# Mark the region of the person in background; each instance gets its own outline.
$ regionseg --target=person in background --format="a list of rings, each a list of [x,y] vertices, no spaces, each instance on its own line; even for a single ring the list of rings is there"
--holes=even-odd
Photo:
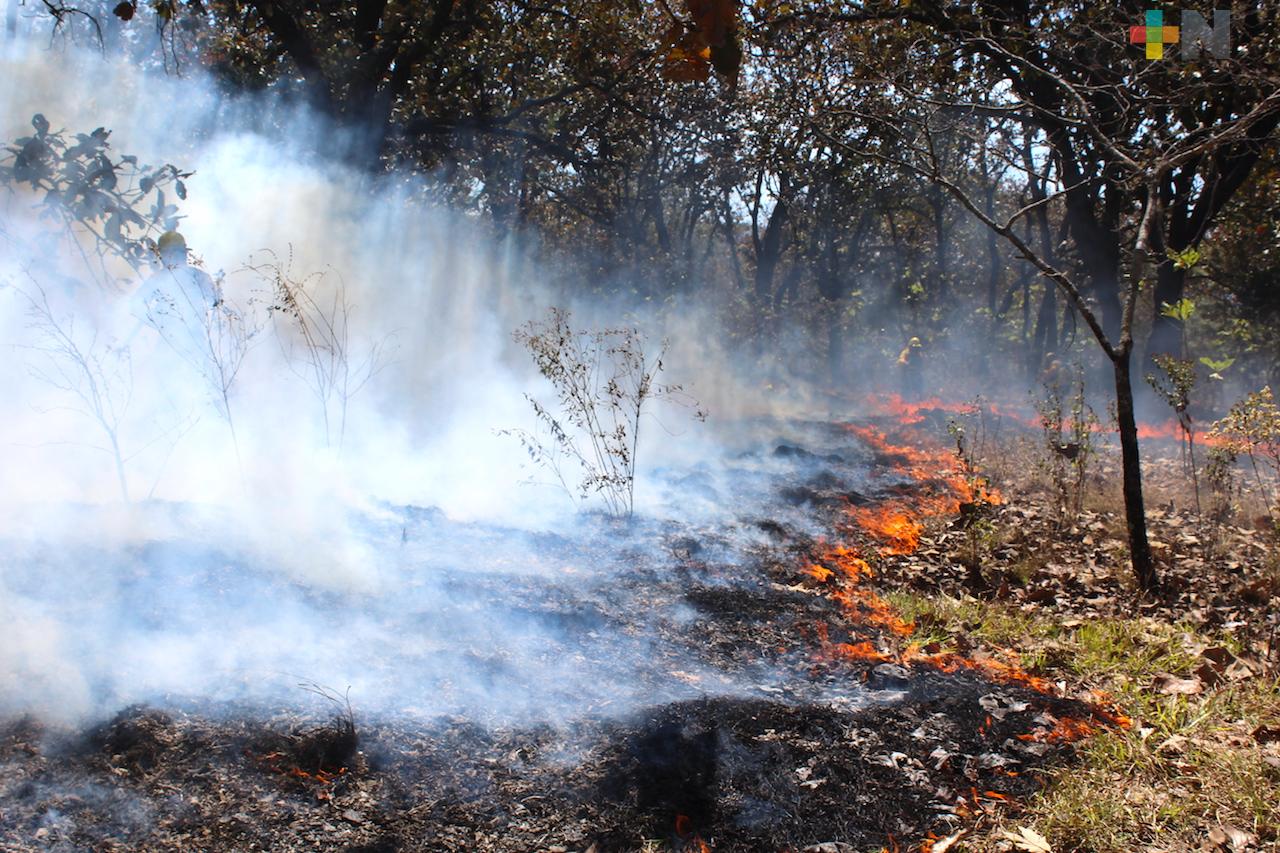
[[[158,268],[144,280],[129,299],[129,313],[134,319],[135,326],[128,338],[132,342],[143,326],[149,326],[185,361],[198,370],[202,370],[208,354],[211,314],[222,306],[222,296],[216,282],[202,270],[189,264],[187,244],[182,234],[170,230],[160,237],[156,244]]]
[[[205,309],[218,306],[221,301],[221,295],[213,279],[204,271],[189,265],[188,248],[184,237],[178,231],[168,231],[157,240],[156,248],[161,268],[148,279],[149,283],[167,293],[176,300],[186,301]]]
[[[923,396],[923,359],[922,354],[923,348],[920,338],[913,335],[902,350],[897,360],[900,377],[901,394],[905,400],[920,400]]]

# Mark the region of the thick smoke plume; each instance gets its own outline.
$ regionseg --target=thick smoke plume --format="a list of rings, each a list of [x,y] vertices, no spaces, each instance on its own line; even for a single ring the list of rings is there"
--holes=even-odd
[[[179,227],[198,266],[217,284],[231,329],[216,329],[232,368],[219,390],[182,348],[183,306],[149,318],[142,295],[169,271],[97,264],[87,240],[73,241],[41,215],[41,199],[16,189],[4,197],[0,274],[0,439],[6,463],[0,467],[0,618],[8,628],[0,650],[0,712],[34,711],[74,718],[164,696],[272,700],[305,679],[345,690],[362,706],[402,712],[556,716],[648,700],[637,674],[651,656],[651,625],[691,618],[675,604],[625,634],[592,621],[592,596],[616,596],[610,578],[638,554],[662,571],[654,532],[615,533],[617,545],[601,544],[598,518],[584,532],[569,500],[532,471],[520,444],[499,430],[532,426],[526,395],[543,389],[510,332],[561,299],[541,289],[539,270],[523,251],[494,243],[466,215],[434,206],[425,185],[410,178],[375,178],[343,166],[333,134],[302,112],[265,97],[229,100],[200,77],[149,76],[63,44],[17,43],[3,54],[0,136],[26,136],[37,112],[69,135],[106,126],[114,153],[190,171]],[[348,386],[324,397],[273,284],[282,278],[305,287],[317,306],[341,306]],[[736,415],[748,408],[719,367],[726,358],[689,315],[661,326],[644,317],[653,340],[670,335],[675,378],[713,407]],[[641,472],[720,458],[710,430],[654,423]],[[639,485],[638,506],[649,514],[715,517],[719,504],[649,478]],[[561,603],[558,613],[513,607],[524,584]],[[619,322],[619,311],[572,304],[582,322]],[[698,690],[734,688],[708,673]]]

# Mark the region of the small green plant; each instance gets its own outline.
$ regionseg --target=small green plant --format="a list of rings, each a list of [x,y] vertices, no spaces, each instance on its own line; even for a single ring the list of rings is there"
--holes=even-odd
[[[1236,475],[1237,461],[1236,454],[1226,447],[1214,446],[1209,451],[1204,469],[1204,474],[1211,498],[1209,516],[1211,520],[1220,524],[1229,520],[1235,511],[1236,507],[1233,499],[1239,488]]]
[[[1086,401],[1082,371],[1077,368],[1073,379],[1066,384],[1066,389],[1056,383],[1044,385],[1044,397],[1034,401],[1041,425],[1043,455],[1038,465],[1049,479],[1055,501],[1055,510],[1059,524],[1070,518],[1078,517],[1083,508],[1087,487],[1087,477],[1090,463],[1096,452],[1094,437],[1099,422],[1096,414]]]
[[[1198,362],[1210,370],[1209,379],[1222,382],[1223,378],[1221,374],[1228,369],[1235,363],[1235,359],[1231,357],[1225,357],[1221,359],[1215,359],[1208,357],[1201,357]]]
[[[1259,492],[1274,523],[1280,528],[1280,411],[1276,406],[1271,388],[1267,386],[1237,402],[1224,418],[1214,423],[1208,436],[1220,449],[1224,462],[1247,459]]]
[[[1201,512],[1200,490],[1195,455],[1195,433],[1189,408],[1191,395],[1196,381],[1196,363],[1190,359],[1180,358],[1165,354],[1158,354],[1152,358],[1163,375],[1152,373],[1147,374],[1146,381],[1174,412],[1181,434],[1182,460],[1184,469],[1192,479],[1197,515]]]
[[[634,326],[591,331],[573,328],[569,312],[553,307],[543,321],[531,321],[512,335],[530,354],[540,374],[552,384],[557,403],[550,407],[528,394],[541,434],[519,429],[504,432],[518,436],[534,462],[549,469],[570,496],[583,501],[598,494],[610,515],[630,518],[634,509],[634,489],[641,420],[650,401],[666,399],[694,407],[699,420],[706,416],[677,386],[658,383],[667,346],[665,340],[655,356],[646,355],[644,336]],[[580,474],[573,488],[570,484],[575,466]]]

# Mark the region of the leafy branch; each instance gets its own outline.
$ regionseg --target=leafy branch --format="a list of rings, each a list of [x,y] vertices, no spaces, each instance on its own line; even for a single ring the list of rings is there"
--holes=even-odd
[[[139,274],[154,258],[156,235],[176,228],[181,216],[165,191],[171,189],[178,199],[186,199],[185,180],[192,175],[169,164],[158,167],[141,165],[135,155],[111,156],[108,130],[100,127],[87,134],[79,132],[69,139],[66,131],[54,131],[43,114],[36,114],[31,121],[34,133],[7,144],[0,160],[0,185],[10,188],[24,187],[39,197],[40,217],[63,225],[93,275],[105,282],[112,278],[105,261],[110,255],[124,261]],[[75,236],[79,232],[90,235],[95,257],[91,259]]]

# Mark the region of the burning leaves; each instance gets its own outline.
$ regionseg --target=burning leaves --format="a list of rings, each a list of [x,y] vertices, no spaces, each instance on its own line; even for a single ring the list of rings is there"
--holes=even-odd
[[[847,507],[848,533],[869,537],[880,559],[912,554],[919,546],[927,519],[958,514],[963,518],[1002,502],[1001,495],[967,467],[965,457],[950,453],[910,428],[925,421],[921,410],[939,401],[910,406],[893,397],[877,403],[894,420],[901,439],[871,425],[846,425],[872,452],[876,461],[906,481],[897,497],[873,505]],[[907,671],[925,668],[947,674],[972,673],[999,684],[1015,685],[1050,698],[1058,694],[1053,683],[1024,671],[1015,658],[1010,662],[989,656],[970,656],[909,642],[917,628],[865,584],[875,575],[870,563],[851,545],[841,543],[826,547],[800,572],[820,585],[828,597],[839,604],[853,630],[874,632],[873,638],[832,640],[830,626],[819,625],[814,632],[822,659],[847,663],[896,666]],[[1128,726],[1127,718],[1100,705],[1080,716],[1055,716],[1045,711],[1036,718],[1034,729],[1015,735],[1021,741],[1050,744],[1069,744],[1095,733],[1100,725]],[[981,732],[989,731],[996,716],[1002,719],[1009,709],[999,705],[978,725]],[[1030,707],[1024,701],[1018,710]]]
[[[332,772],[318,769],[313,772],[304,770],[293,763],[294,757],[284,751],[276,751],[261,755],[254,755],[246,750],[246,757],[255,761],[266,771],[296,781],[306,788],[312,790],[317,800],[328,801],[332,799],[331,786],[348,772],[348,768],[343,766]]]
[[[880,552],[886,555],[899,555],[913,553],[918,546],[923,529],[923,525],[913,514],[910,506],[902,502],[890,502],[884,505],[868,508],[856,508],[851,511],[851,515],[856,524],[881,543]]]
[[[324,801],[332,799],[332,786],[344,778],[359,759],[358,748],[359,738],[348,694],[341,694],[313,682],[305,682],[300,687],[325,700],[335,708],[330,721],[319,725],[297,726],[287,733],[268,733],[252,748],[245,750],[245,755],[267,771],[290,779],[313,791],[317,800]]]
[[[1037,783],[1034,770],[1067,750],[1060,725],[1107,725],[1083,704],[1053,695],[1052,686],[1020,671],[1015,661],[942,650],[872,586],[892,559],[881,536],[858,525],[850,501],[780,503],[770,534],[751,556],[718,563],[719,539],[677,526],[670,534],[678,570],[664,578],[640,557],[622,566],[608,591],[635,589],[625,606],[648,604],[651,622],[665,597],[675,597],[694,615],[661,628],[697,640],[700,669],[675,656],[654,672],[708,696],[691,702],[663,699],[639,712],[598,713],[564,727],[487,728],[461,719],[362,721],[359,736],[343,697],[332,720],[247,720],[242,712],[214,725],[203,750],[173,749],[196,722],[176,717],[165,729],[151,771],[106,777],[144,800],[159,816],[147,849],[305,849],[413,844],[441,850],[631,850],[654,838],[683,851],[836,849],[879,849],[891,834],[900,850],[917,850],[928,831],[945,840],[966,820],[1027,796]],[[899,450],[909,445],[886,433],[894,470],[880,479],[893,502],[923,527],[936,507],[957,508],[967,493],[948,484],[955,467],[940,450],[931,461]],[[848,431],[832,429],[840,454],[791,455],[795,465],[831,469],[823,493],[848,494],[860,481],[848,462]],[[760,697],[717,696],[716,668],[761,680]],[[817,515],[840,539],[813,543],[790,521]],[[68,764],[18,758],[24,774],[83,772]],[[613,599],[601,592],[589,631],[606,631]],[[532,579],[519,593],[524,607],[540,590]],[[923,483],[901,473],[915,469],[927,474]],[[17,831],[28,838],[37,817]],[[654,645],[664,656],[674,646]]]

